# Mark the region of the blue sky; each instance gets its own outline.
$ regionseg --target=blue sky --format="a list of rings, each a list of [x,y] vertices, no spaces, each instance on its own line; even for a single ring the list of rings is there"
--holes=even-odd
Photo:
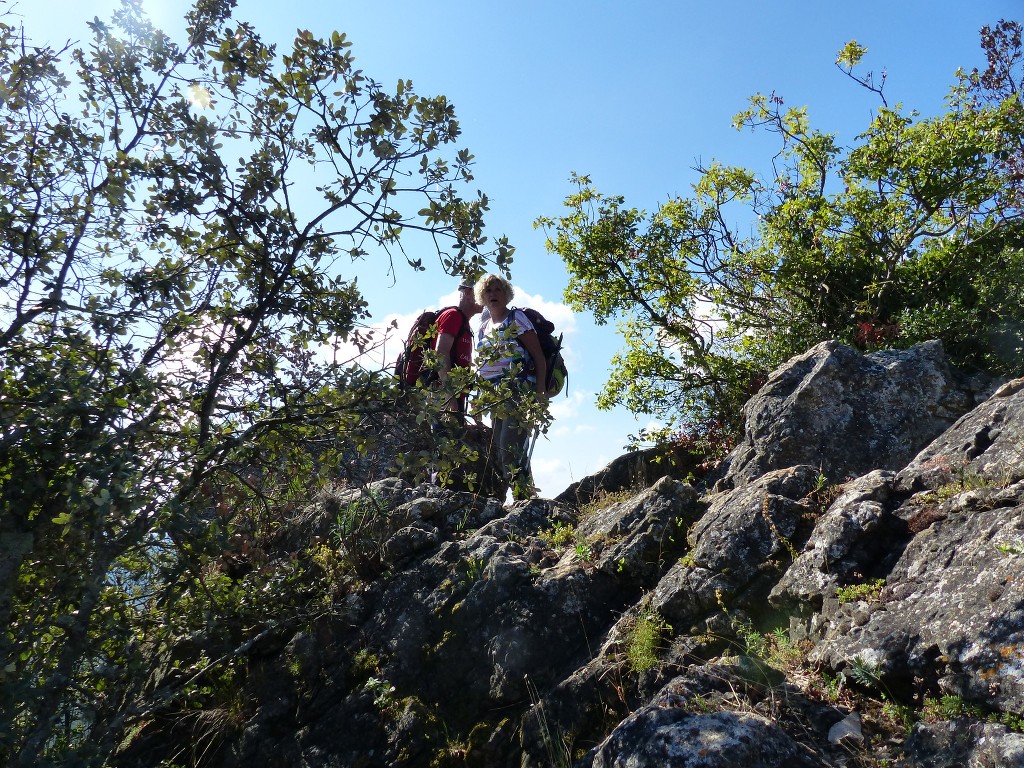
[[[661,0],[488,3],[456,1],[324,0],[238,0],[235,17],[252,23],[265,39],[286,43],[299,27],[324,37],[336,29],[348,35],[358,67],[385,85],[408,78],[420,94],[445,94],[454,105],[463,130],[462,142],[476,157],[474,189],[485,191],[492,203],[487,225],[492,236],[506,234],[517,249],[512,278],[523,301],[542,310],[567,333],[570,392],[554,400],[555,424],[533,453],[541,494],[551,496],[620,455],[627,436],[648,423],[625,412],[598,412],[592,402],[607,376],[609,359],[620,346],[614,327],[597,327],[588,315],[572,315],[561,302],[567,278],[561,261],[545,252],[543,234],[531,225],[538,216],[560,214],[572,171],[590,175],[600,192],[625,195],[628,204],[650,211],[672,194],[687,194],[696,177],[692,166],[715,159],[762,169],[775,149],[769,137],[732,130],[730,120],[754,93],[777,93],[789,106],[807,105],[813,125],[837,133],[846,145],[866,126],[878,101],[847,79],[833,64],[837,51],[852,38],[869,49],[861,68],[887,73],[886,98],[927,115],[939,112],[958,67],[984,66],[977,30],[1002,18],[1021,18],[1021,0],[870,0],[853,3],[803,0],[694,2]],[[399,269],[394,283],[380,263],[368,261],[357,268],[376,321],[398,318],[401,327],[422,308],[452,304],[456,282],[433,264],[426,274]],[[16,7],[32,37],[54,43],[88,38],[85,21],[109,16],[113,0],[22,0]],[[176,0],[144,0],[151,18],[170,32],[179,30],[187,3]]]

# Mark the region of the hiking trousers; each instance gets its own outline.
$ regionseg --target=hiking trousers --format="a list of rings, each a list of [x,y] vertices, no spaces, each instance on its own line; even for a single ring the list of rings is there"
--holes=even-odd
[[[515,500],[531,498],[533,494],[533,481],[528,452],[529,443],[532,432],[531,425],[522,423],[515,417],[493,419],[493,430],[492,437],[495,447],[495,454],[501,476],[512,488]]]
[[[512,488],[514,500],[533,498],[534,493],[532,470],[530,466],[529,445],[534,426],[520,418],[517,408],[513,408],[512,413],[501,417],[491,413],[492,432],[490,453],[500,476],[505,484]],[[531,382],[525,381],[519,384],[520,391],[516,394],[516,399],[528,396],[529,388],[536,386]]]

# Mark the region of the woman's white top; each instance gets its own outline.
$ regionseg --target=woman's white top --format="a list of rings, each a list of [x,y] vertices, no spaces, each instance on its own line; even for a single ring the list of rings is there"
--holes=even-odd
[[[510,307],[508,314],[502,323],[492,323],[488,308],[484,308],[477,336],[477,355],[479,371],[482,378],[490,380],[501,377],[516,363],[520,363],[520,369],[524,371],[530,368],[531,357],[524,346],[518,342],[518,337],[524,333],[536,329],[521,310]]]

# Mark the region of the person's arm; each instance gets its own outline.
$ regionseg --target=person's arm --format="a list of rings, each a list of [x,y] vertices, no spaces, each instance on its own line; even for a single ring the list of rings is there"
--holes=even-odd
[[[455,336],[448,333],[441,333],[437,338],[435,349],[439,357],[439,366],[438,373],[439,379],[442,383],[446,381],[452,366],[451,357],[452,348],[455,342]]]
[[[469,329],[464,316],[457,308],[447,308],[441,312],[437,320],[437,336],[434,344],[434,348],[439,358],[438,376],[441,383],[445,382],[453,366],[453,354],[456,350],[458,335]]]
[[[452,361],[451,354],[456,338],[456,337],[448,333],[442,333],[437,337],[435,349],[439,356],[438,377],[442,387],[446,381],[452,368]],[[445,400],[442,406],[445,410],[454,411],[459,410],[459,398],[452,396]]]
[[[547,363],[539,339],[535,330],[532,329],[520,335],[519,341],[529,354],[534,364],[534,368],[537,378],[536,389],[536,393],[539,398],[546,398]]]

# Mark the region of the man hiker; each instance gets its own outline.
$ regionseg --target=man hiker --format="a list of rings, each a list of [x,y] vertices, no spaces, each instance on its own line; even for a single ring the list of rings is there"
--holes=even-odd
[[[470,318],[480,313],[483,307],[475,299],[474,286],[466,281],[459,284],[459,305],[443,310],[438,316],[436,322],[438,331],[434,347],[439,359],[438,379],[443,387],[446,382],[453,366],[471,368],[474,342],[469,322]],[[468,392],[447,399],[444,407],[448,410],[464,413]]]

